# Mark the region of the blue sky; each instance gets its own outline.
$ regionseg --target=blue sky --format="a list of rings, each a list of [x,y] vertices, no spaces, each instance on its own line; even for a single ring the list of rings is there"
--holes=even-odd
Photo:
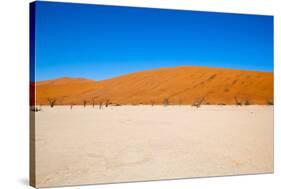
[[[221,67],[248,70],[273,71],[273,16],[231,14],[188,11],[108,6],[79,4],[70,3],[36,2],[36,19],[35,23],[36,49],[36,80],[44,80],[62,77],[81,77],[102,80],[133,72],[163,67],[171,67],[187,65],[200,66]]]

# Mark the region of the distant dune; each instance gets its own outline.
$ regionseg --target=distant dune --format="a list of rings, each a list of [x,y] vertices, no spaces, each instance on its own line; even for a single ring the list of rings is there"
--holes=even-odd
[[[191,104],[202,101],[202,104],[234,104],[238,103],[261,104],[269,104],[273,103],[273,72],[264,72],[237,70],[221,68],[198,67],[188,66],[181,66],[183,67],[165,68],[143,71],[129,74],[102,81],[97,81],[79,78],[61,78],[53,80],[36,82],[36,104],[48,104],[48,98],[55,98],[57,104],[82,104],[85,99],[89,105],[94,100],[96,104],[109,100],[110,103],[117,104],[161,104],[165,103],[174,104]]]

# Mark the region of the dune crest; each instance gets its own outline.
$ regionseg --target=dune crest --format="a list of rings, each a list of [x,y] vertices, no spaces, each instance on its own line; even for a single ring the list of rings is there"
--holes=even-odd
[[[268,104],[273,103],[273,72],[264,72],[228,69],[222,68],[196,67],[194,66],[182,66],[171,68],[163,68],[143,71],[129,74],[102,81],[97,81],[80,78],[61,78],[53,80],[36,82],[36,104],[48,104],[48,98],[57,98],[57,104],[65,105],[70,104],[82,104],[85,99],[89,105],[94,99],[96,103],[108,101],[115,104],[161,104],[165,103],[172,104],[192,104],[197,101],[202,101],[202,104],[235,104],[239,103],[260,104]]]

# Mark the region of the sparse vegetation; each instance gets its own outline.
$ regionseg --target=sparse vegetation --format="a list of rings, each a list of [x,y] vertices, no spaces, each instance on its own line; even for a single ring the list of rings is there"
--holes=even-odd
[[[201,97],[203,98],[199,98],[195,100],[192,104],[192,106],[194,106],[198,108],[200,107],[203,102],[205,98],[206,97]]]
[[[34,112],[38,112],[42,110],[41,107],[39,107],[33,106],[29,109]]]
[[[234,100],[235,98],[235,104],[239,106],[243,105],[242,104],[235,95]]]
[[[247,99],[244,101],[244,105],[250,105],[250,103],[249,99]]]
[[[168,106],[169,104],[169,99],[168,98],[164,98],[163,103],[164,106]]]
[[[273,100],[268,100],[267,103],[267,105],[274,105],[274,104]]]
[[[50,105],[50,106],[52,109],[55,105],[57,101],[57,99],[55,98],[48,98],[47,100],[49,105]]]
[[[108,107],[110,103],[110,100],[108,99],[106,99],[105,103],[105,107]]]
[[[92,99],[92,106],[94,109],[95,105],[95,99]]]
[[[245,105],[246,105],[246,106],[251,104],[249,99],[248,98],[244,98],[246,99],[241,101],[242,100],[239,100],[236,96],[234,97],[236,105],[240,106]]]
[[[86,107],[87,103],[87,101],[85,99],[83,102],[84,109]]]
[[[70,109],[72,109],[74,105],[74,103],[71,103],[70,105]]]
[[[94,97],[93,97],[91,102],[92,104],[93,109],[95,106],[95,100],[98,96]]]
[[[101,100],[99,104],[99,109],[102,109],[103,102]]]

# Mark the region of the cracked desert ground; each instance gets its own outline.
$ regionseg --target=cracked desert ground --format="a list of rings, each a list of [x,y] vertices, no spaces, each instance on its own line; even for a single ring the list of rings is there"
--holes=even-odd
[[[137,106],[111,106],[106,108],[74,106],[72,111],[69,106],[42,107],[42,111],[35,113],[35,122],[36,178],[36,187],[43,187],[48,186],[122,182],[182,178],[261,173],[273,173],[273,106],[260,105],[240,106],[217,106],[207,105],[197,108],[185,105],[179,106],[159,106],[139,105]]]

